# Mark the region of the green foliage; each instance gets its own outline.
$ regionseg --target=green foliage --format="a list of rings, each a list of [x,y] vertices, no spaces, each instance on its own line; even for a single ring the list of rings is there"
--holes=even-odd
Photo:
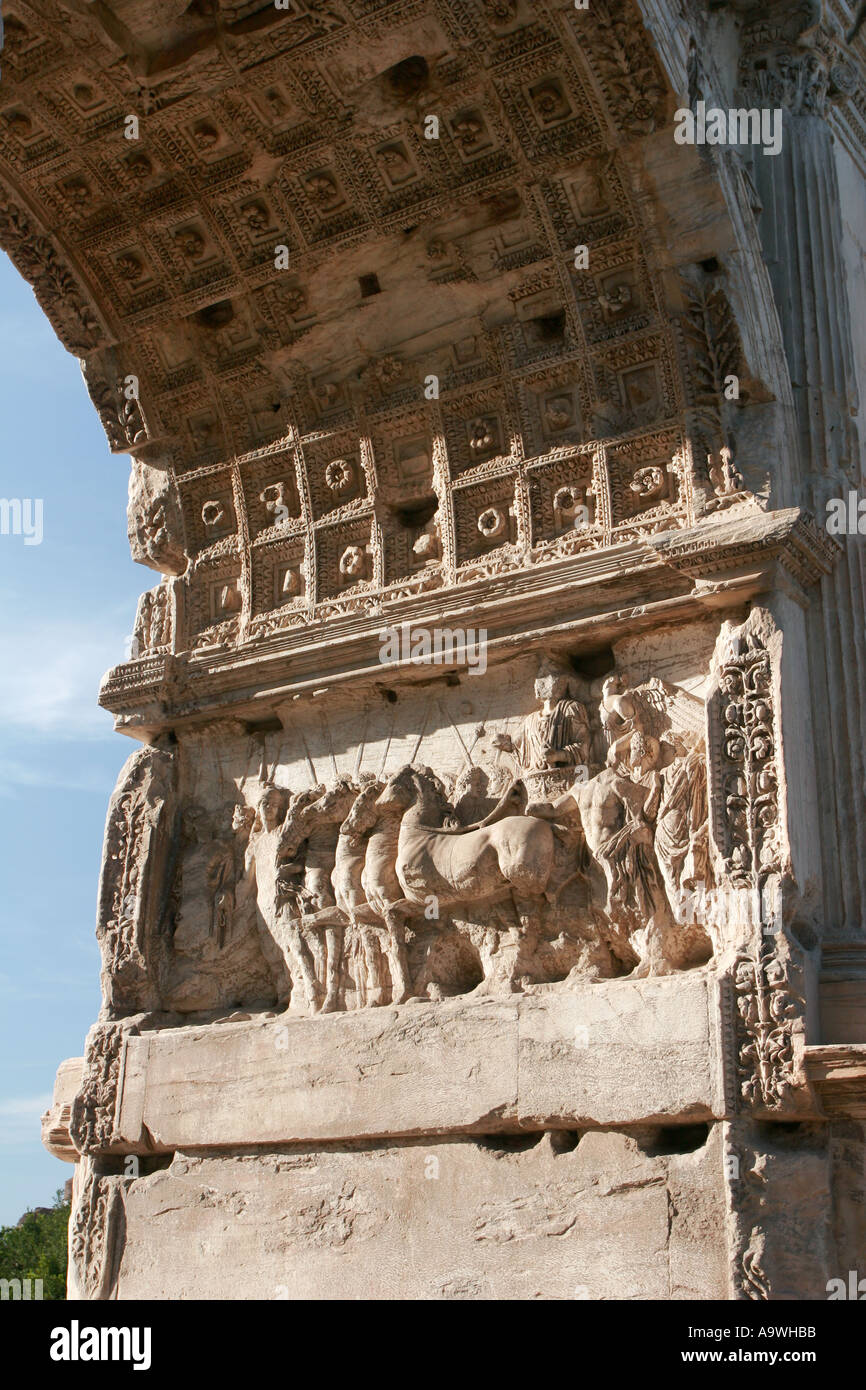
[[[43,1283],[42,1294],[44,1300],[60,1301],[66,1298],[67,1236],[70,1208],[64,1201],[62,1189],[57,1191],[53,1208],[49,1211],[27,1214],[21,1225],[0,1228],[0,1279],[41,1279]]]

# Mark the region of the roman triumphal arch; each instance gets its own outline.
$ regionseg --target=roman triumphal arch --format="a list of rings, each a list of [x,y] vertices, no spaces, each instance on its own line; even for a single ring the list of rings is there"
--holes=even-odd
[[[863,702],[866,668],[859,389],[866,374],[857,274],[866,138],[863,44],[847,4],[735,0],[369,0],[5,0],[0,103],[0,239],[81,369],[113,451],[131,456],[129,542],[156,581],[139,602],[131,657],[107,673],[98,698],[135,745],[110,804],[97,912],[104,1003],[80,1058],[62,1064],[44,1142],[75,1165],[70,1294],[84,1298],[826,1298],[828,1281],[854,1267],[863,1235],[866,1000]]]

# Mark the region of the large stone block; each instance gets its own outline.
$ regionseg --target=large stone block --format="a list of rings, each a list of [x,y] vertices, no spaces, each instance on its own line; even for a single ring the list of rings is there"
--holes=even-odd
[[[131,1183],[125,1197],[125,1244],[117,1284],[118,1298],[293,1299],[529,1299],[533,1300],[723,1298],[727,1293],[724,1251],[707,1239],[725,1220],[717,1134],[693,1153],[663,1157],[622,1134],[525,1136],[525,1151],[511,1149],[499,1137],[303,1147],[235,1156],[177,1154],[169,1169]],[[688,1190],[691,1207],[680,1217],[671,1196]]]
[[[648,981],[599,983],[570,992],[409,1005],[312,1020],[263,1021],[161,1031],[127,1039],[123,1058],[116,1143],[136,1146],[146,1142],[163,1150],[509,1129],[557,1124],[624,1125],[674,1118],[682,1122],[722,1114],[710,1016],[711,988],[702,974]]]

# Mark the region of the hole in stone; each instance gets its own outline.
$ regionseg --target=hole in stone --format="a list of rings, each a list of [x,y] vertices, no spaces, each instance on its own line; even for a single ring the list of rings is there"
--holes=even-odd
[[[396,703],[398,699],[397,693],[391,689],[383,689],[382,692],[383,698],[390,703]]]
[[[611,647],[606,647],[593,652],[584,653],[571,657],[571,664],[576,674],[580,675],[589,680],[596,679],[615,669],[615,659]]]
[[[497,1155],[503,1155],[526,1152],[537,1146],[544,1137],[544,1131],[514,1134],[492,1134],[476,1136],[475,1142],[482,1148]]]
[[[361,296],[365,298],[381,293],[381,287],[377,275],[373,273],[360,276],[359,281]]]
[[[146,1176],[156,1172],[169,1169],[176,1155],[172,1152],[139,1158],[139,1176]]]
[[[393,515],[401,527],[412,529],[425,526],[435,514],[438,506],[438,500],[435,496],[401,507],[393,507]]]
[[[757,1121],[755,1127],[756,1136],[768,1147],[797,1149],[821,1146],[824,1142],[824,1133],[820,1125],[806,1121],[777,1122],[773,1121]]]
[[[660,1127],[642,1146],[647,1155],[652,1157],[693,1153],[705,1146],[709,1136],[710,1128],[708,1122],[699,1124],[666,1126]]]
[[[92,1162],[94,1176],[112,1176],[123,1175],[126,1155],[113,1155],[94,1155]]]
[[[572,1152],[576,1150],[583,1136],[583,1132],[579,1130],[555,1130],[550,1132],[551,1146],[556,1154],[562,1154]]]
[[[194,317],[198,323],[207,328],[218,328],[230,323],[234,316],[234,310],[231,301],[225,300],[212,304],[197,312]]]
[[[426,925],[416,931],[407,927],[406,938],[410,952],[424,950],[431,979],[426,991],[429,999],[436,1000],[468,994],[484,981],[484,972],[477,950],[467,938],[460,936],[455,940],[446,940],[433,924]]]
[[[532,321],[540,339],[544,341],[560,340],[564,337],[566,326],[566,315],[564,309],[550,314],[541,316]]]
[[[386,84],[395,95],[404,100],[421,91],[427,84],[429,76],[429,67],[427,62],[421,55],[413,55],[396,64],[385,72],[384,76]]]
[[[246,734],[259,734],[282,731],[283,727],[281,720],[275,716],[268,716],[257,720],[246,721],[244,726]]]
[[[445,678],[445,683],[449,686],[459,686],[461,683],[459,676],[454,673],[449,673]]]
[[[417,230],[418,224],[413,225],[408,227],[403,228],[403,235],[408,236]]]
[[[94,1173],[98,1176],[110,1176],[143,1177],[168,1168],[174,1160],[174,1152],[150,1155],[105,1154],[96,1156],[93,1161]]]
[[[711,257],[703,260],[699,263],[702,269],[708,274],[717,274],[721,268],[718,258]]]

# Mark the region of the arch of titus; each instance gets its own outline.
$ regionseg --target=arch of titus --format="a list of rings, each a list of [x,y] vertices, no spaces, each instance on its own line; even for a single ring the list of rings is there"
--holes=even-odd
[[[98,698],[134,745],[109,805],[98,907],[103,1003],[79,1058],[62,1063],[44,1142],[75,1165],[69,1292],[76,1298],[817,1299],[858,1265],[866,1236],[866,883],[864,546],[857,519],[866,377],[866,28],[836,0],[182,0],[4,0],[0,133],[0,239],[81,370],[114,452],[131,456],[128,533],[133,557],[155,573],[137,611],[131,657],[106,674]]]

